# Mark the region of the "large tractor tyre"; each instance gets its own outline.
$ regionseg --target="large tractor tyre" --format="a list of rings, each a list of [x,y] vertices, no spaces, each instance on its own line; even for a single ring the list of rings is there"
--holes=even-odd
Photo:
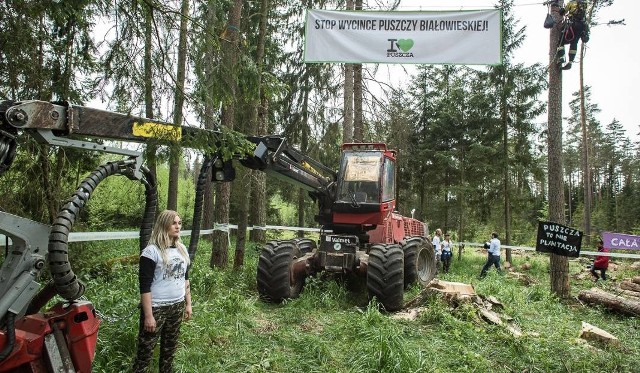
[[[397,245],[384,245],[378,244],[372,246],[369,252],[367,275],[367,284],[369,299],[376,297],[386,311],[393,312],[399,310],[403,307],[404,279],[404,255],[402,249]]]
[[[404,254],[404,285],[405,289],[411,286],[418,278],[419,264],[418,262],[419,254],[426,242],[426,240],[420,237],[411,237],[400,243]]]
[[[300,251],[302,255],[306,254],[311,252],[317,248],[317,245],[315,241],[311,239],[305,238],[298,238],[293,240]]]
[[[432,243],[428,240],[423,240],[423,244],[419,246],[416,259],[417,279],[425,288],[435,277],[437,272],[437,264],[435,256],[435,251]]]
[[[297,297],[301,291],[304,283],[304,278],[297,278],[293,275],[292,264],[294,260],[300,257],[301,253],[294,241],[271,241],[265,245],[261,252],[257,268],[257,286],[259,294],[263,299],[274,302],[280,302],[285,299]]]

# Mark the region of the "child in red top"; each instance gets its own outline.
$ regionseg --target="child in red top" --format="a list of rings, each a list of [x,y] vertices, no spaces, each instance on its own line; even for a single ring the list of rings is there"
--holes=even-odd
[[[602,278],[602,280],[606,280],[606,271],[608,268],[609,260],[609,256],[597,256],[591,268],[590,272],[594,277],[596,281]],[[597,249],[600,252],[608,252],[608,249],[604,248],[602,240],[598,240]],[[596,270],[600,270],[601,276],[597,274]]]

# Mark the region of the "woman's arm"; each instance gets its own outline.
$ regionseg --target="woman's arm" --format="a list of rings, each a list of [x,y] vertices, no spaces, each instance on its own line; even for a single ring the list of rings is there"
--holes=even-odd
[[[190,282],[189,280],[185,280],[185,312],[184,316],[185,320],[189,320],[191,318],[192,314],[191,296],[190,289]]]
[[[154,271],[156,264],[153,260],[145,256],[141,256],[139,266],[139,276],[140,298],[144,319],[144,330],[148,332],[154,332],[156,328],[156,321],[152,312],[152,305],[151,286],[153,282]]]
[[[141,300],[141,304],[143,312],[144,318],[144,330],[148,332],[155,332],[156,326],[156,321],[154,317],[152,312],[151,297],[151,293],[150,292],[146,293],[140,293]]]

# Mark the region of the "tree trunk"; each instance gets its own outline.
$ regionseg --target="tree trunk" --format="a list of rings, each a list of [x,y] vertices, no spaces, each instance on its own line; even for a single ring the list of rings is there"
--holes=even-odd
[[[261,171],[252,170],[250,173],[251,187],[251,199],[252,213],[250,217],[251,224],[255,226],[262,226],[266,225],[266,175]],[[263,82],[261,80],[259,89],[260,93],[258,99],[253,103],[252,114],[252,134],[259,135],[265,135],[267,131],[267,122],[266,124],[268,102],[262,86]],[[269,0],[262,0],[261,5],[260,23],[258,40],[256,49],[256,64],[258,71],[262,72],[264,68],[264,59],[266,40],[266,29],[268,20]],[[250,239],[259,243],[266,243],[266,235],[264,230],[260,229],[253,229],[250,234]]]
[[[266,186],[267,179],[265,173],[260,171],[254,171],[252,179],[254,183],[251,197],[253,202],[253,220],[251,221],[254,226],[259,226],[261,227],[266,225],[266,207],[268,203],[267,199]],[[268,101],[265,95],[264,96],[258,112],[258,135],[265,135],[267,131],[267,121]],[[258,243],[266,243],[266,231],[262,229],[255,229],[251,231],[251,240]]]
[[[363,87],[362,68],[362,64],[353,64],[354,78],[353,88],[354,96],[354,107],[353,130],[353,142],[364,142],[364,138],[363,107]],[[355,0],[355,10],[362,10],[362,0]]]
[[[580,112],[581,116],[580,120],[582,136],[582,147],[581,162],[583,178],[584,196],[584,208],[583,217],[584,229],[585,245],[590,247],[591,243],[591,180],[588,149],[589,149],[589,137],[586,120],[585,96],[584,91],[584,61],[585,44],[581,42],[579,78]],[[587,22],[591,19],[597,2],[597,0],[591,4],[590,13]]]
[[[344,101],[343,108],[344,112],[343,133],[343,143],[353,142],[354,120],[353,106],[354,104],[354,64],[344,64],[345,81],[344,90]],[[354,10],[354,0],[346,0],[346,10]]]
[[[501,118],[503,133],[503,158],[504,162],[503,167],[503,183],[504,205],[504,241],[505,245],[510,245],[510,240],[511,228],[510,223],[511,219],[510,212],[510,199],[509,176],[509,157],[508,134],[508,125],[507,104],[504,90],[508,89],[504,86],[501,88],[503,89],[501,101]],[[506,249],[506,261],[512,265],[512,249]]]
[[[201,228],[204,230],[212,229],[214,224],[214,190],[211,179],[211,169],[209,169],[204,185],[203,198],[203,214]],[[212,41],[205,44],[205,60],[204,65],[206,80],[206,86],[214,86],[215,72],[217,61],[217,52]],[[207,94],[204,99],[204,128],[214,130],[216,125],[215,114],[216,116],[216,105],[215,100],[212,94]],[[206,14],[205,35],[217,35],[217,26],[216,9],[218,6],[218,0],[208,0]],[[210,238],[212,235],[203,235],[202,238]]]
[[[230,129],[234,129],[235,123],[235,114],[237,86],[237,82],[236,78],[237,74],[239,29],[243,0],[234,0],[233,5],[229,12],[229,19],[227,27],[224,33],[225,37],[221,39],[222,47],[222,64],[226,70],[225,77],[225,82],[228,100],[226,100],[222,110],[221,125]],[[218,231],[213,231],[213,240],[212,255],[210,263],[212,267],[218,267],[223,268],[227,266],[229,245],[228,238],[228,232]],[[216,188],[216,195],[214,217],[215,222],[222,223],[229,223],[230,183],[221,183]]]
[[[238,223],[238,227],[236,233],[236,245],[233,266],[234,270],[243,267],[245,253],[247,232],[249,205],[250,199],[248,198],[251,193],[250,178],[251,170],[241,167],[236,170],[237,174],[237,179],[233,182],[236,186],[240,185],[240,193],[246,193],[247,195],[240,199],[239,204],[240,213]]]
[[[310,90],[308,86],[305,85],[302,113],[301,142],[301,146],[300,144],[302,154],[308,154],[309,132],[309,126],[305,124],[309,123],[308,107],[309,109],[309,94]],[[297,203],[298,219],[298,227],[304,227],[305,217],[305,206],[306,192],[303,188],[298,188],[298,199]],[[304,231],[301,230],[297,232],[297,237],[304,237]]]
[[[237,170],[238,176],[236,183],[241,183],[241,193],[246,194],[238,201],[240,212],[238,223],[236,247],[233,266],[234,270],[243,266],[246,247],[247,229],[249,221],[250,210],[249,205],[265,207],[265,202],[264,198],[251,200],[252,195],[255,199],[256,194],[252,192],[253,186],[253,175],[262,171],[259,171],[242,168]],[[268,18],[268,0],[262,0],[259,18],[259,32],[256,49],[255,63],[260,76],[262,76],[264,61],[264,54],[266,39],[266,25]],[[257,88],[258,94],[249,101],[248,105],[249,119],[245,128],[241,128],[240,131],[254,135],[258,132],[259,125],[258,121],[263,88],[261,79]]]
[[[556,60],[556,49],[559,43],[561,28],[560,16],[557,7],[552,7],[552,15],[557,18],[556,25],[550,30],[549,78],[548,117],[548,176],[549,220],[556,223],[565,224],[564,207],[562,150],[562,75]],[[550,279],[551,291],[561,298],[565,298],[570,295],[569,278],[569,265],[567,257],[550,254]],[[563,6],[563,2],[560,2],[559,6]]]
[[[343,139],[343,143],[353,142],[354,136],[354,64],[344,64],[345,77],[344,98],[344,106]]]
[[[182,0],[179,42],[175,93],[174,112],[174,125],[182,125],[183,119],[184,91],[186,72],[187,46],[187,40],[189,13],[189,0]],[[167,204],[167,208],[173,210],[177,210],[178,206],[178,189],[179,169],[182,158],[182,149],[177,145],[170,146],[170,164],[168,190]]]
[[[636,292],[640,294],[640,284],[630,281],[622,281],[620,285],[620,287],[621,289],[628,290]]]
[[[144,25],[145,39],[144,66],[144,86],[145,108],[145,117],[149,119],[154,119],[153,100],[153,76],[152,53],[153,12],[153,7],[146,4],[143,6],[145,14],[145,21]],[[157,146],[150,143],[145,150],[145,157],[148,169],[155,179],[157,180],[157,160],[156,158]],[[159,205],[157,205],[155,210],[159,210]]]
[[[212,253],[210,263],[211,268],[219,267],[220,268],[226,268],[228,261],[229,239],[229,231],[215,230],[212,234]],[[228,223],[229,219],[230,195],[230,185],[229,181],[224,183],[215,183],[215,194],[214,223]]]
[[[464,229],[464,221],[463,219],[465,215],[463,212],[464,210],[464,195],[465,191],[464,188],[460,188],[461,198],[458,198],[459,206],[458,205],[459,215],[459,221],[457,242],[464,242],[463,227]],[[465,179],[464,175],[465,165],[465,150],[464,145],[461,145],[460,152],[460,186],[465,185]],[[458,260],[461,260],[462,256],[462,251],[463,247],[462,244],[459,244],[458,249]]]
[[[578,298],[583,301],[592,304],[596,304],[604,306],[609,309],[620,312],[624,314],[631,315],[640,316],[640,302],[631,300],[596,289],[592,290],[584,290],[579,293]]]

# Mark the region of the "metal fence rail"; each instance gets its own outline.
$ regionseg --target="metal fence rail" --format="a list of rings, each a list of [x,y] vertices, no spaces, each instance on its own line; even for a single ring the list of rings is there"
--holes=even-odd
[[[139,231],[121,231],[117,232],[113,232],[71,232],[69,235],[69,242],[82,242],[131,239],[139,239]],[[249,230],[276,230],[295,231],[320,232],[320,228],[291,227],[289,226],[266,225],[264,226],[253,226],[246,228]],[[581,251],[580,256],[605,256],[623,258],[640,259],[640,254],[614,253],[608,253],[589,251]],[[227,232],[229,235],[230,230],[237,229],[239,226],[232,224],[214,224],[214,229],[200,230],[200,235],[210,234],[216,230]],[[509,249],[523,251],[535,251],[535,247],[502,245],[501,249]],[[459,242],[456,244],[474,247],[482,247],[484,243],[466,242]],[[0,234],[0,247],[5,247],[6,237]],[[191,236],[191,230],[181,231],[181,236]]]

